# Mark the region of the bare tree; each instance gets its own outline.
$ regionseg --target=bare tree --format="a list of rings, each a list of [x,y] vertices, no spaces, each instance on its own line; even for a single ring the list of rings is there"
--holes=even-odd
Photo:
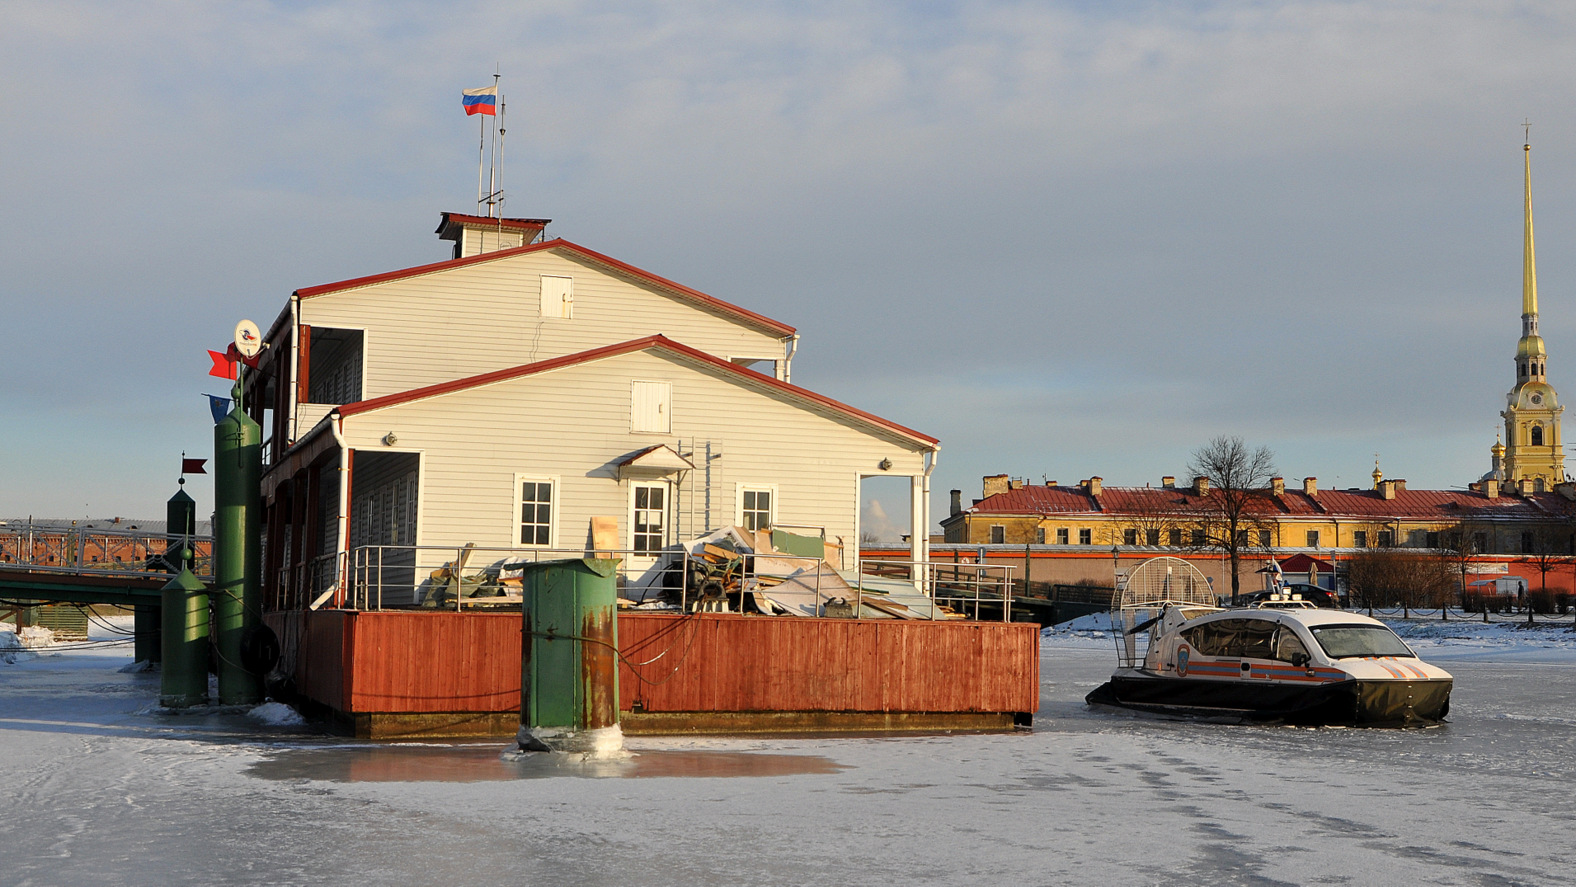
[[[1269,483],[1276,472],[1271,451],[1264,446],[1251,451],[1239,436],[1218,436],[1194,452],[1186,469],[1186,477],[1207,479],[1211,488],[1201,499],[1193,539],[1203,547],[1219,550],[1225,553],[1230,563],[1232,603],[1239,603],[1239,568],[1242,554],[1253,547],[1255,531],[1269,528],[1273,523],[1264,519],[1263,512],[1270,500]]]
[[[1564,521],[1553,521],[1538,526],[1532,532],[1532,550],[1528,558],[1540,574],[1540,590],[1536,598],[1529,590],[1527,604],[1528,625],[1533,624],[1535,611],[1552,612],[1554,608],[1547,584],[1548,573],[1573,562],[1572,551],[1573,543],[1571,525]]]
[[[1451,572],[1459,577],[1460,601],[1464,609],[1469,603],[1469,567],[1478,555],[1486,553],[1489,547],[1490,527],[1471,518],[1466,518],[1440,533],[1440,551]],[[1488,621],[1488,608],[1485,604],[1483,608],[1484,621]]]

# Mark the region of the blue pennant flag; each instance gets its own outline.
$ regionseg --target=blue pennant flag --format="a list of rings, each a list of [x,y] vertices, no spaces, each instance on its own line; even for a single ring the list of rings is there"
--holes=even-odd
[[[222,422],[226,417],[230,409],[231,399],[212,395],[208,395],[211,410],[215,424]]]

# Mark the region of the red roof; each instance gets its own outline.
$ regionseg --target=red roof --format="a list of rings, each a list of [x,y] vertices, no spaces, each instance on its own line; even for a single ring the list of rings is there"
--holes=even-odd
[[[800,400],[806,401],[930,446],[938,444],[938,439],[842,403],[836,400],[741,366],[658,335],[639,339],[497,371],[436,384],[377,398],[342,405],[335,410],[342,416],[349,416],[436,396],[638,351],[658,349],[701,363],[756,384],[762,385]]]
[[[730,316],[780,336],[790,336],[796,332],[793,327],[711,296],[560,238],[491,252],[295,290],[295,296],[304,299],[341,291],[420,276],[541,251],[566,251],[620,274],[631,277],[681,298]]]
[[[1256,498],[1250,510],[1267,515],[1377,519],[1459,520],[1477,514],[1486,516],[1535,518],[1576,513],[1576,503],[1556,493],[1535,493],[1522,496],[1503,494],[1491,500],[1482,492],[1467,490],[1397,490],[1393,499],[1385,499],[1377,490],[1328,490],[1311,497],[1300,491],[1287,490],[1283,496]],[[979,500],[968,512],[1006,515],[1188,512],[1198,509],[1204,501],[1189,488],[1103,487],[1101,496],[1093,498],[1085,487],[1025,486]]]
[[[435,232],[441,236],[451,232],[455,226],[470,225],[488,226],[518,231],[541,230],[552,220],[541,219],[483,217],[446,212],[441,215],[440,224]]]

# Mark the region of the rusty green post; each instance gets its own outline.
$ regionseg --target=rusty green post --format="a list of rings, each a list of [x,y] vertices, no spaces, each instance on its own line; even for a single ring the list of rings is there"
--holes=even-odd
[[[169,708],[182,708],[208,704],[209,604],[207,590],[188,568],[183,567],[179,575],[162,588],[162,630],[160,634],[162,653],[160,705]]]
[[[524,565],[521,724],[516,738],[524,750],[609,753],[622,749],[622,735],[618,725],[617,590],[615,576],[618,559],[583,558],[537,562]]]
[[[260,521],[261,427],[240,409],[238,397],[236,407],[215,426],[215,453],[214,466],[215,510],[213,551],[214,581],[211,595],[216,639],[219,703],[229,705],[242,705],[260,702],[263,697],[262,675],[249,671],[243,663],[243,639],[261,626]]]

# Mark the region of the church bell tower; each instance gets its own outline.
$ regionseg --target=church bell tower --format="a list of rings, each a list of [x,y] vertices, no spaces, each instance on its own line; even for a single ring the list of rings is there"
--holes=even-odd
[[[1525,204],[1522,333],[1515,358],[1517,381],[1508,395],[1507,409],[1501,414],[1505,422],[1504,479],[1512,485],[1528,479],[1534,491],[1549,490],[1565,480],[1560,419],[1563,409],[1559,404],[1555,390],[1546,382],[1546,354],[1544,342],[1539,334],[1530,171],[1530,146],[1524,145]]]

